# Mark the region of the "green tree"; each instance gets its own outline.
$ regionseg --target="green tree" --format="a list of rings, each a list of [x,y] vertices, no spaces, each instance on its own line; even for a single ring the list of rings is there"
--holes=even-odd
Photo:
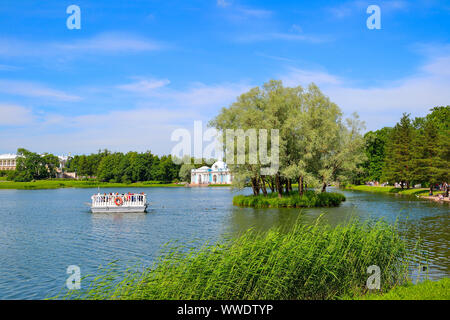
[[[299,182],[299,193],[302,193],[307,184],[325,185],[333,180],[339,180],[354,172],[357,164],[361,161],[363,141],[360,131],[360,122],[355,118],[343,123],[340,109],[312,83],[305,92],[300,86],[292,88],[284,87],[281,82],[272,80],[261,87],[256,87],[238,97],[237,101],[228,108],[223,108],[220,114],[209,123],[223,134],[227,129],[242,130],[248,132],[256,129],[258,139],[258,129],[277,129],[279,133],[279,166],[277,171],[267,175],[261,175],[261,169],[266,167],[259,157],[254,164],[247,160],[245,164],[227,163],[233,175],[233,186],[242,187],[249,181],[256,196],[261,191],[267,195],[266,184],[281,197],[285,190],[291,192],[293,180]],[[236,141],[231,141],[233,146],[227,145],[226,137],[223,137],[224,150],[230,152],[237,156],[237,149],[232,149]],[[245,145],[246,154],[250,154],[249,140]]]
[[[16,161],[16,171],[14,175],[14,181],[27,181],[45,179],[55,176],[56,169],[59,165],[59,160],[56,156],[49,154],[40,155],[23,148],[18,148],[17,153],[18,157]]]
[[[190,183],[191,181],[191,170],[196,168],[195,167],[193,164],[192,164],[188,163],[186,164],[182,164],[179,171],[179,175],[178,175],[181,181],[184,181]]]
[[[429,185],[431,195],[433,192],[433,186],[436,184],[448,181],[449,177],[448,175],[450,167],[448,154],[449,152],[449,142],[448,131],[445,135],[445,127],[439,126],[439,122],[432,118],[427,116],[419,128],[414,143],[414,152],[413,165],[414,169],[413,176],[414,181],[424,183]]]
[[[379,130],[367,132],[364,136],[365,144],[365,152],[367,159],[363,164],[362,167],[364,171],[363,178],[366,181],[381,181],[383,171],[383,167],[385,160],[385,149],[388,138],[392,129],[393,128],[385,127]]]
[[[383,180],[391,182],[400,182],[402,189],[405,184],[408,189],[413,175],[413,165],[412,161],[413,157],[413,143],[415,132],[408,114],[404,113],[399,123],[397,123],[390,133],[387,145],[386,146],[386,156],[383,171]]]

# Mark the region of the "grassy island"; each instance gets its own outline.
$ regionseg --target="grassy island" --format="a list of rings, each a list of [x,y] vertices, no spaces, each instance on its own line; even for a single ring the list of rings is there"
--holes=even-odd
[[[236,238],[194,249],[167,247],[165,252],[152,267],[120,273],[113,268],[101,269],[100,274],[92,277],[90,285],[81,290],[72,290],[63,298],[72,299],[232,299],[338,299],[348,297],[359,297],[366,294],[367,267],[374,264],[381,268],[381,292],[384,293],[397,286],[407,284],[408,253],[405,242],[400,237],[394,226],[382,221],[362,222],[355,220],[333,228],[319,222],[312,225],[305,225],[298,221],[288,230],[273,228],[266,232],[257,232],[251,229]]]
[[[271,208],[290,207],[294,208],[303,207],[327,207],[338,206],[341,202],[345,201],[345,196],[339,193],[319,192],[309,190],[300,196],[297,191],[292,191],[286,194],[284,194],[282,198],[279,198],[277,193],[270,193],[266,196],[262,195],[246,195],[248,196],[238,195],[233,198],[233,204],[237,206],[260,208]]]

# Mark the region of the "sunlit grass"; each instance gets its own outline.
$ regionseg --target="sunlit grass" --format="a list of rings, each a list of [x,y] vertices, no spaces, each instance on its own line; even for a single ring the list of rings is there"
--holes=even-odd
[[[381,193],[400,194],[405,195],[428,195],[429,189],[427,188],[421,188],[413,189],[415,188],[408,189],[404,188],[406,189],[397,188],[390,186],[377,186],[357,185],[346,185],[345,188],[347,189],[359,191],[364,191],[368,192]],[[440,192],[434,192],[437,194]]]
[[[438,281],[429,281],[429,280],[416,284],[410,283],[406,285],[396,287],[384,294],[374,293],[369,294],[358,297],[358,299],[369,300],[450,300],[450,278],[445,278]]]

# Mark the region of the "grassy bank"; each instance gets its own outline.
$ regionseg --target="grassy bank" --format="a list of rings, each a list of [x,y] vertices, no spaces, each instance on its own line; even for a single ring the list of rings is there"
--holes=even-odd
[[[145,182],[139,182],[127,184],[125,183],[113,183],[93,181],[67,180],[64,180],[40,180],[32,182],[20,182],[4,181],[0,181],[0,189],[24,189],[28,190],[45,189],[72,188],[95,188],[99,187],[104,188],[135,187],[178,187],[183,186],[182,184],[166,183],[161,183],[153,181]]]
[[[438,281],[425,281],[415,285],[411,284],[400,286],[394,288],[388,292],[383,294],[379,294],[375,293],[364,295],[358,298],[364,300],[450,300],[450,278],[445,278]]]
[[[301,196],[299,195],[297,191],[293,191],[288,194],[284,194],[282,198],[278,198],[277,193],[271,193],[266,196],[262,195],[255,196],[251,195],[246,196],[242,195],[238,195],[233,198],[233,204],[238,206],[260,208],[269,208],[292,207],[325,207],[338,206],[341,202],[345,201],[345,196],[339,193],[320,192],[308,191]]]
[[[412,195],[417,195],[424,196],[428,195],[429,190],[428,188],[408,189],[394,188],[396,187],[388,186],[384,187],[380,186],[355,185],[347,185],[343,188],[346,189],[360,191],[391,194]],[[440,192],[433,192],[437,194]]]
[[[184,250],[180,248],[169,247],[153,267],[136,272],[131,271],[120,274],[108,269],[97,275],[86,289],[72,291],[63,298],[97,299],[334,299],[351,294],[365,292],[368,266],[375,264],[383,270],[381,277],[382,290],[385,292],[395,286],[405,282],[407,267],[407,253],[404,241],[400,238],[395,228],[382,221],[375,223],[363,223],[355,220],[350,223],[333,228],[318,223],[306,226],[297,221],[288,232],[274,228],[263,234],[250,230],[238,237],[212,246],[204,246],[200,249]]]

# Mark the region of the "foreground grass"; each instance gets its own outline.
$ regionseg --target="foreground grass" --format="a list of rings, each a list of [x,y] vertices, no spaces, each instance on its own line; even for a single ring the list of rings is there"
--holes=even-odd
[[[71,188],[94,188],[98,187],[105,188],[133,187],[178,187],[183,186],[182,184],[166,183],[160,183],[152,181],[146,182],[139,182],[127,184],[125,183],[113,183],[93,181],[71,180],[40,180],[32,182],[20,182],[4,181],[0,181],[0,189],[23,189],[27,190],[46,189]]]
[[[262,195],[255,196],[251,195],[246,196],[242,195],[238,195],[233,198],[233,204],[239,206],[259,208],[268,208],[291,207],[327,207],[338,206],[341,202],[345,201],[345,196],[339,193],[321,192],[309,191],[305,192],[301,197],[297,191],[293,191],[288,194],[284,194],[282,198],[278,198],[277,193],[271,193],[266,196]]]
[[[366,292],[367,266],[375,264],[383,270],[381,277],[382,290],[386,291],[395,286],[405,283],[407,271],[407,250],[404,242],[399,236],[395,227],[382,221],[363,223],[355,220],[350,223],[333,228],[318,223],[307,226],[297,221],[289,231],[274,228],[263,234],[250,230],[237,238],[214,245],[191,250],[169,247],[167,252],[161,256],[154,266],[138,272],[134,271],[119,273],[106,269],[92,281],[88,289],[74,290],[61,298],[70,299],[273,299],[336,299],[342,296]]]
[[[384,294],[379,294],[375,293],[369,294],[356,298],[356,299],[367,300],[450,300],[450,278],[445,278],[438,281],[426,281],[419,283],[415,285],[411,284],[396,287]]]
[[[343,188],[347,189],[359,191],[373,192],[378,193],[398,194],[407,195],[416,195],[427,196],[430,189],[426,188],[410,189],[405,189],[397,188],[389,186],[381,187],[383,186],[377,186],[357,185],[348,185]],[[433,192],[437,194],[440,192]]]

